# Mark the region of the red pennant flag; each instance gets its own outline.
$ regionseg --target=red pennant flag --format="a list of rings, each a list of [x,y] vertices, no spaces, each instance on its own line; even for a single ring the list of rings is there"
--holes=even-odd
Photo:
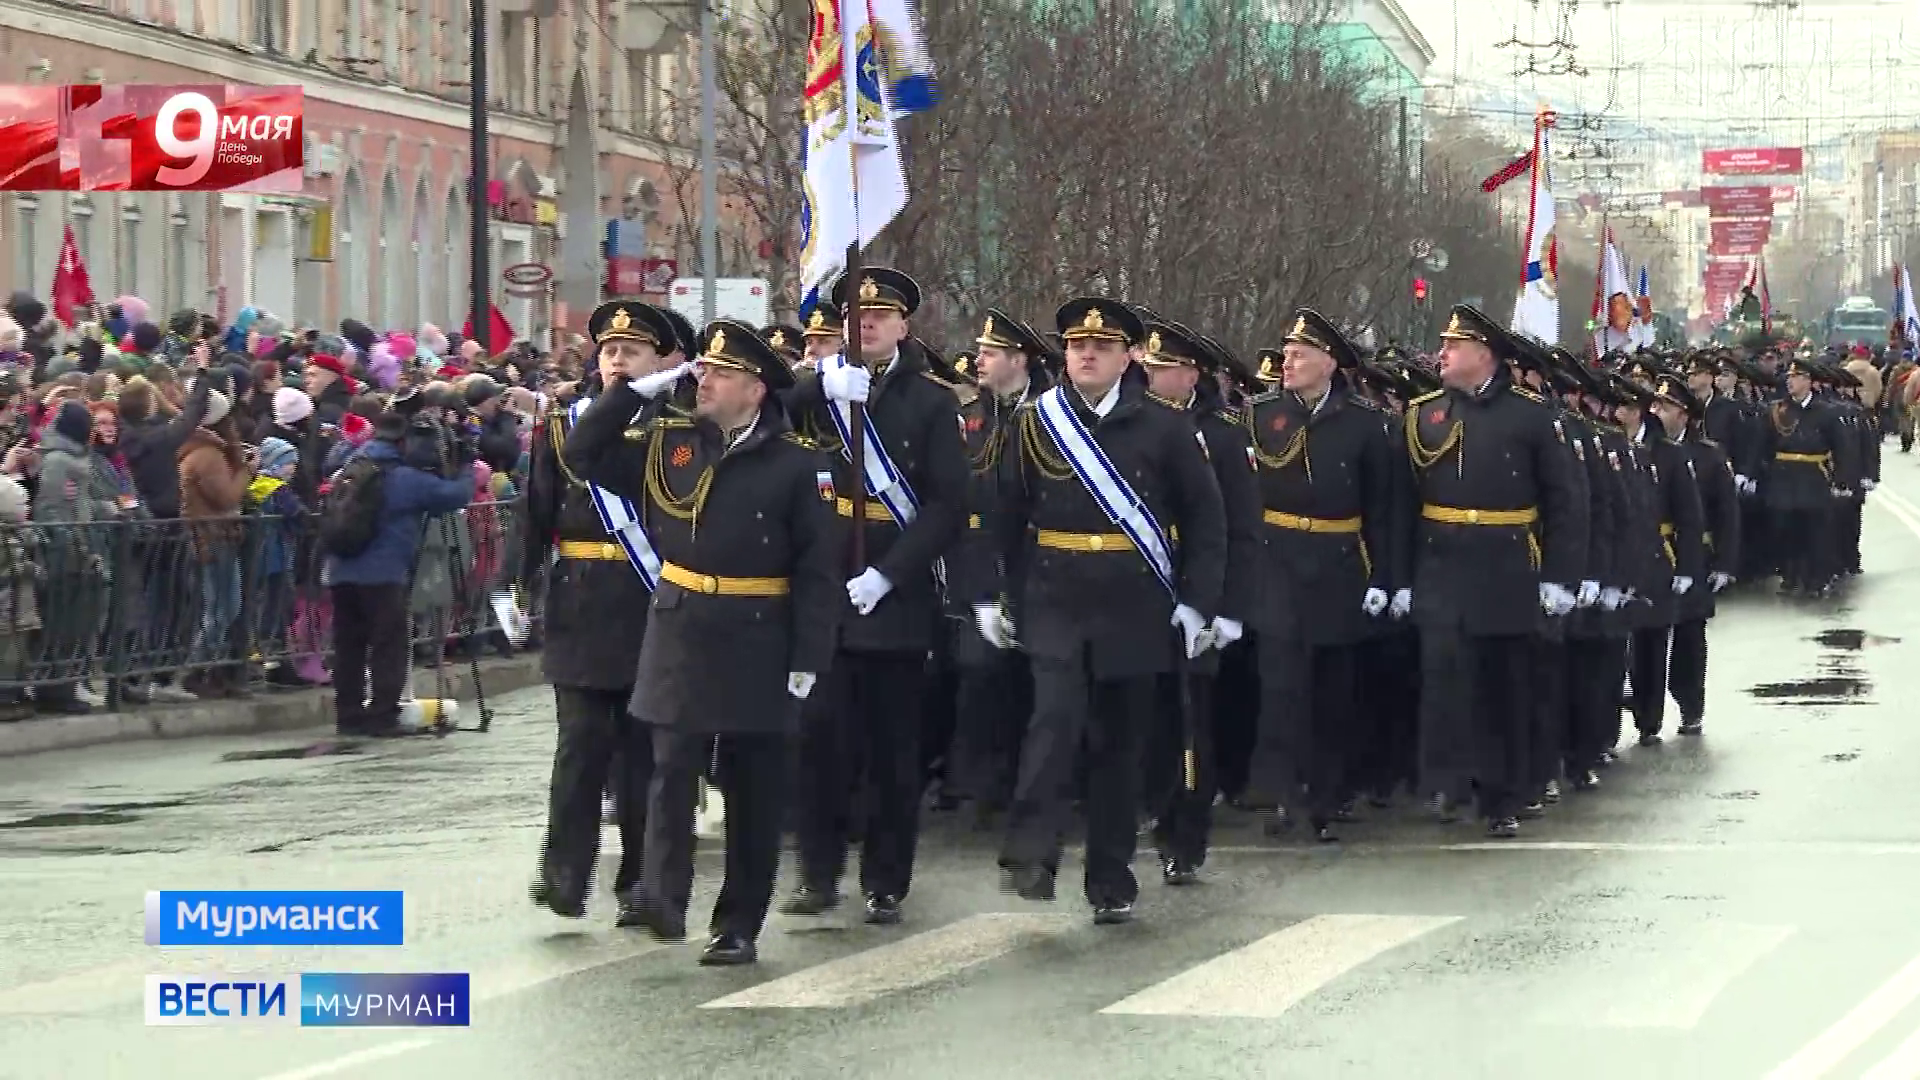
[[[1534,162],[1534,151],[1530,150],[1482,181],[1481,186],[1484,193],[1491,193],[1521,175],[1531,170]]]
[[[74,231],[69,223],[65,228],[63,241],[51,286],[54,313],[61,323],[71,328],[75,325],[76,309],[82,305],[94,304],[95,300],[86,266],[78,250]]]
[[[514,339],[513,329],[496,305],[489,304],[489,324],[487,335],[484,339],[475,334],[471,315],[462,326],[462,336],[479,341],[486,356],[491,356],[507,347]]]

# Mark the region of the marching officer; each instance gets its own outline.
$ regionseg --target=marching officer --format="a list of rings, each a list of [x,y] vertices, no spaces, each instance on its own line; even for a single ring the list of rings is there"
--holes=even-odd
[[[839,312],[829,298],[822,298],[807,316],[803,332],[803,356],[799,366],[803,370],[816,370],[820,359],[837,355],[842,349],[845,339],[845,328]]]
[[[1470,305],[1459,305],[1444,330],[1439,373],[1444,389],[1411,401],[1404,423],[1404,450],[1415,474],[1421,515],[1415,531],[1414,582],[1408,602],[1422,635],[1422,771],[1430,788],[1437,783],[1441,810],[1474,778],[1490,835],[1517,836],[1517,814],[1527,781],[1527,740],[1531,726],[1529,664],[1539,620],[1572,612],[1585,554],[1588,510],[1571,477],[1573,463],[1542,399],[1513,385],[1503,361],[1518,354],[1510,334]]]
[[[995,592],[976,595],[976,624],[991,645],[1024,648],[1032,665],[1035,701],[1021,756],[1019,778],[1000,860],[1003,887],[1028,900],[1052,901],[1082,742],[1086,742],[1086,896],[1097,925],[1130,922],[1139,886],[1131,870],[1141,778],[1140,741],[1150,720],[1156,677],[1179,669],[1209,647],[1208,621],[1220,602],[1227,551],[1226,523],[1218,485],[1186,417],[1150,400],[1129,354],[1146,343],[1146,330],[1136,311],[1116,300],[1090,296],[1067,302],[1055,315],[1067,349],[1065,381],[1018,410],[987,524],[1009,574],[1012,611]]]
[[[725,881],[715,904],[702,965],[753,963],[775,881],[789,759],[785,750],[802,702],[831,660],[841,592],[828,465],[816,446],[792,432],[776,396],[793,382],[788,365],[746,324],[722,319],[706,328],[693,416],[659,414],[634,425],[630,419],[687,372],[686,365],[633,380],[614,379],[575,425],[566,445],[566,460],[575,473],[639,506],[660,566],[630,709],[652,726],[655,770],[650,787],[642,874],[631,904],[636,922],[664,942],[684,940],[694,865],[694,820],[700,778],[711,765],[726,798]]]
[[[1258,583],[1260,506],[1243,419],[1224,410],[1221,371],[1228,366],[1217,344],[1178,323],[1151,319],[1145,323],[1148,336],[1139,361],[1146,371],[1150,399],[1189,418],[1221,492],[1226,525],[1225,589],[1210,627],[1215,648],[1191,660],[1184,670],[1162,675],[1158,681],[1160,722],[1147,733],[1149,804],[1156,809],[1154,834],[1164,882],[1172,886],[1194,883],[1206,858],[1217,779],[1214,728],[1220,702],[1215,693],[1223,652],[1243,637]]]
[[[960,622],[952,651],[959,671],[956,699],[956,730],[949,757],[949,791],[974,801],[977,822],[984,825],[1012,799],[1019,751],[1031,709],[1032,683],[1024,654],[989,647],[973,626],[972,601],[977,596],[1002,594],[1007,586],[1000,560],[977,512],[969,516],[969,528],[947,558],[949,605]],[[979,394],[960,409],[960,425],[970,472],[969,505],[977,510],[991,505],[998,471],[1007,451],[1016,412],[1053,384],[1043,365],[1046,346],[1032,327],[998,308],[988,308],[978,338],[973,366]]]
[[[1252,617],[1260,651],[1262,705],[1245,803],[1259,811],[1281,812],[1306,816],[1320,841],[1337,840],[1332,824],[1358,774],[1349,771],[1364,745],[1349,742],[1362,724],[1359,649],[1392,606],[1396,557],[1394,457],[1385,413],[1355,394],[1336,373],[1358,371],[1361,353],[1330,321],[1312,309],[1300,308],[1283,350],[1282,389],[1253,399],[1245,415],[1261,505],[1261,597]]]
[[[1668,689],[1668,665],[1673,627],[1679,617],[1678,602],[1697,585],[1706,589],[1704,565],[1704,520],[1690,451],[1672,440],[1656,415],[1661,402],[1685,415],[1689,402],[1685,384],[1669,373],[1653,384],[1631,383],[1633,400],[1618,407],[1617,414],[1637,453],[1644,459],[1653,492],[1653,507],[1663,559],[1653,565],[1653,574],[1640,583],[1640,595],[1647,602],[1636,611],[1638,624],[1632,636],[1630,670],[1633,715],[1641,747],[1660,744]]]
[[[764,340],[792,368],[799,368],[804,362],[803,349],[805,340],[804,332],[796,328],[777,324],[773,324],[762,328],[760,332]]]
[[[781,912],[816,917],[836,907],[848,852],[848,824],[859,763],[865,766],[860,881],[868,923],[897,924],[911,882],[923,786],[920,740],[929,655],[943,621],[935,564],[966,528],[967,467],[957,421],[959,402],[953,387],[932,369],[927,348],[909,339],[909,320],[921,303],[918,283],[900,271],[870,266],[855,280],[842,276],[832,290],[831,303],[857,322],[858,357],[828,356],[798,382],[787,400],[797,428],[833,454],[837,513],[861,539],[862,564],[844,584],[849,610],[839,624],[837,656],[803,725],[800,747],[803,786],[798,804],[801,882]],[[864,422],[863,476],[854,474],[849,447],[854,422]],[[853,521],[855,485],[864,483],[863,521]]]
[[[1832,521],[1836,507],[1851,494],[1845,485],[1856,473],[1856,442],[1838,410],[1812,393],[1816,368],[1813,362],[1795,357],[1785,367],[1786,395],[1768,406],[1746,475],[1758,477],[1769,518],[1769,538],[1782,565],[1781,592],[1825,596],[1830,591],[1834,570]]]
[[[532,899],[564,917],[581,918],[599,848],[601,793],[612,786],[623,855],[615,881],[620,926],[634,924],[627,894],[638,879],[652,757],[650,732],[628,709],[657,572],[644,526],[630,501],[583,480],[570,469],[562,453],[574,423],[592,402],[591,394],[549,411],[542,435],[532,445],[527,497],[528,531],[519,578],[525,590],[557,554],[548,574],[542,675],[553,685],[557,728],[546,835]],[[674,327],[661,310],[639,302],[617,301],[601,305],[590,318],[588,332],[598,347],[598,374],[589,384],[592,389],[665,370],[665,356],[678,349]]]
[[[1706,578],[1677,599],[1667,671],[1668,690],[1680,709],[1679,735],[1690,736],[1701,734],[1706,701],[1705,684],[1708,656],[1707,623],[1715,613],[1715,595],[1732,583],[1739,563],[1740,519],[1733,468],[1725,450],[1705,433],[1706,407],[1689,389],[1670,379],[1664,380],[1651,407],[1671,440],[1690,454],[1690,470],[1701,502],[1703,530],[1701,536]]]

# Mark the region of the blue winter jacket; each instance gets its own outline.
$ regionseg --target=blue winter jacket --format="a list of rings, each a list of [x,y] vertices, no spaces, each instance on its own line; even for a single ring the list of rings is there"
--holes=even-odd
[[[401,463],[400,450],[392,443],[377,439],[369,442],[356,457],[370,457],[387,464],[383,493],[384,503],[377,532],[371,544],[358,555],[348,558],[327,556],[324,580],[330,584],[405,585],[410,579],[427,515],[452,513],[469,505],[475,486],[471,475],[464,472],[453,479],[444,479],[433,473]]]

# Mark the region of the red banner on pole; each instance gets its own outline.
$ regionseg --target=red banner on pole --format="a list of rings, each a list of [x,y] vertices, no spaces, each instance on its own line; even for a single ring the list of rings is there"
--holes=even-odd
[[[70,328],[75,325],[76,308],[96,302],[88,271],[78,249],[73,228],[70,224],[65,227],[63,241],[52,280],[50,293],[56,318]]]
[[[1703,151],[1702,172],[1714,175],[1777,175],[1798,174],[1803,171],[1804,157],[1802,147],[1777,147],[1712,150]]]

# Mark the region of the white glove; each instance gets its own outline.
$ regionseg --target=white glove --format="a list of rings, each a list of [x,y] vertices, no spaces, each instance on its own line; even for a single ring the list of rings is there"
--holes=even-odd
[[[1552,617],[1563,616],[1574,609],[1576,602],[1574,594],[1563,586],[1553,582],[1541,582],[1539,586],[1539,597],[1543,612]]]
[[[1877,482],[1871,479],[1862,479],[1860,483],[1862,493],[1872,493],[1877,487]]]
[[[1362,605],[1363,612],[1370,616],[1377,616],[1386,611],[1390,605],[1389,595],[1382,589],[1375,587],[1369,587],[1364,595]]]
[[[867,402],[871,386],[871,373],[865,368],[856,364],[839,364],[824,373],[820,380],[823,392],[831,400],[841,402]]]
[[[1175,609],[1170,624],[1180,629],[1185,645],[1185,654],[1188,659],[1196,658],[1213,644],[1213,636],[1206,628],[1206,621],[1197,610],[1186,604],[1180,604]]]
[[[653,399],[695,368],[693,362],[685,362],[674,368],[638,378],[629,380],[629,386],[643,398]]]
[[[1221,650],[1244,637],[1244,626],[1241,621],[1217,615],[1209,630],[1216,648]]]
[[[874,568],[869,567],[860,575],[846,582],[848,596],[857,613],[862,616],[870,614],[882,599],[892,591],[893,585],[886,577]]]
[[[1608,586],[1603,588],[1600,593],[1599,602],[1603,609],[1610,612],[1619,610],[1626,602],[1626,596],[1619,588]]]
[[[1745,481],[1744,490],[1748,495],[1756,494],[1758,487],[1757,481],[1748,477]]]
[[[805,700],[809,695],[817,680],[817,674],[809,672],[790,672],[787,681],[787,689],[790,695],[799,700]]]
[[[1734,476],[1734,481],[1737,491],[1744,492],[1751,492],[1755,486],[1754,481],[1745,475],[1736,473]]]
[[[1396,591],[1392,598],[1389,610],[1390,618],[1401,618],[1409,614],[1413,606],[1413,595],[1410,589],[1403,588]]]
[[[977,629],[984,639],[993,647],[999,649],[1009,649],[1015,647],[1012,625],[1003,615],[997,606],[989,604],[977,604],[974,608]]]
[[[1600,584],[1597,580],[1587,580],[1581,582],[1576,595],[1576,605],[1581,608],[1589,608],[1600,599],[1602,590]]]
[[[1835,487],[1831,489],[1831,496],[1836,499],[1845,499],[1851,497],[1851,492],[1845,488]]]
[[[1733,582],[1733,576],[1725,572],[1715,571],[1710,574],[1708,579],[1711,590],[1716,593],[1720,592]]]
[[[1693,578],[1683,575],[1672,578],[1672,590],[1675,595],[1684,595],[1690,590],[1694,583]]]

